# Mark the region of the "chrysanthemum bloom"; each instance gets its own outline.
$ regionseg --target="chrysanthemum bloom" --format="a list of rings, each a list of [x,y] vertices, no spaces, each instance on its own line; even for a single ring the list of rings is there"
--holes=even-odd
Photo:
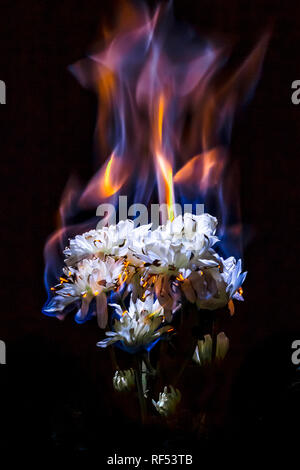
[[[217,220],[206,213],[200,216],[195,216],[186,213],[183,217],[179,216],[173,221],[168,221],[166,225],[160,227],[152,232],[150,230],[143,239],[143,243],[135,246],[135,255],[144,261],[144,267],[143,280],[146,288],[154,291],[160,302],[164,307],[167,319],[170,320],[178,300],[174,294],[174,290],[172,290],[170,281],[178,276],[181,271],[200,269],[200,267],[213,267],[218,266],[219,261],[214,251],[209,249],[218,239],[214,236]],[[130,249],[134,250],[134,246]]]
[[[236,262],[233,256],[224,261],[212,247],[218,240],[215,234],[217,220],[208,214],[197,216],[186,214],[166,223],[154,231],[144,235],[142,245],[137,245],[135,255],[144,261],[142,282],[145,288],[154,292],[165,311],[166,318],[170,320],[179,303],[178,290],[174,289],[173,279],[178,281],[180,289],[188,301],[196,304],[199,309],[208,309],[213,310],[229,304],[230,309],[233,314],[233,308],[232,297],[242,301],[241,286],[247,274],[241,272],[241,261]]]
[[[212,359],[212,340],[211,335],[207,334],[209,335],[204,335],[204,340],[198,341],[193,357],[193,360],[197,363],[202,366],[211,363]],[[219,361],[224,359],[228,351],[229,347],[229,340],[227,336],[226,336],[224,332],[220,332],[217,336],[216,352],[215,359]]]
[[[203,266],[209,266],[217,263],[213,262],[213,257],[208,250],[218,239],[214,236],[217,220],[208,214],[204,214],[200,216],[194,216],[190,213],[183,216],[178,216],[173,221],[169,221],[164,225],[153,231],[149,231],[146,236],[144,236],[141,244],[136,244],[132,249],[138,257],[144,260],[147,266],[147,272],[150,274],[174,274],[180,269],[186,268],[196,263],[201,263],[201,258],[203,255]]]
[[[194,271],[189,269],[180,271],[181,288],[188,301],[196,304],[198,308],[203,309],[214,310],[223,307],[228,304],[232,315],[234,310],[232,299],[243,300],[241,287],[247,274],[246,272],[242,273],[241,268],[241,260],[236,261],[233,257],[224,260],[220,257],[215,257],[219,262],[217,266],[203,267]]]
[[[135,303],[130,298],[130,305],[128,311],[122,311],[120,305],[116,304],[112,304],[118,317],[114,322],[113,327],[113,331],[106,332],[107,338],[97,343],[97,346],[104,348],[110,345],[114,344],[131,353],[135,353],[141,350],[150,350],[163,334],[171,330],[170,326],[163,324],[164,318],[163,314],[164,312],[163,307],[159,304],[158,300],[154,301],[153,296],[149,295],[144,302],[138,299]]]
[[[184,240],[193,240],[198,235],[204,235],[208,238],[214,237],[217,225],[217,219],[209,214],[194,215],[190,213],[185,213],[183,216],[179,215],[172,221],[168,220],[165,225],[158,227],[153,233],[155,237],[162,240],[166,240],[168,239],[173,242],[179,241],[180,243]]]
[[[142,259],[145,261],[145,269],[143,275],[142,282],[146,289],[152,290],[154,292],[160,303],[164,307],[165,315],[168,320],[171,320],[172,312],[175,307],[174,302],[174,298],[170,282],[171,276],[176,276],[178,273],[180,268],[188,266],[191,252],[187,252],[183,247],[175,247],[171,245],[170,241],[160,242],[157,241],[145,246],[144,250],[145,254]]]
[[[170,388],[170,392],[168,392],[168,388],[169,387],[165,386],[164,391],[159,394],[159,399],[156,403],[152,398],[152,402],[159,414],[160,414],[167,417],[168,416],[172,415],[175,411],[177,406],[181,399],[181,394],[179,390],[177,389],[175,390],[171,385]]]
[[[141,233],[135,230],[133,221],[129,220],[121,221],[116,225],[111,225],[98,230],[92,230],[81,235],[77,235],[74,239],[70,239],[69,246],[65,248],[64,253],[66,257],[65,261],[68,266],[73,266],[84,258],[88,258],[94,255],[99,256],[108,255],[120,257],[125,256],[128,252],[129,241],[131,237],[137,236],[141,236]],[[149,226],[143,226],[143,231],[148,230]]]
[[[134,387],[135,383],[135,377],[133,369],[129,369],[123,371],[117,370],[114,375],[113,380],[113,386],[115,390],[119,392],[124,391],[128,391],[130,390]]]
[[[69,268],[64,270],[66,277],[61,279],[61,284],[55,287],[55,295],[44,309],[44,312],[48,314],[55,314],[58,312],[63,312],[67,306],[77,301],[80,306],[76,314],[76,319],[79,323],[85,321],[89,312],[91,301],[95,298],[95,311],[100,328],[104,328],[107,323],[107,304],[106,293],[117,288],[122,281],[124,273],[124,261],[121,259],[116,261],[111,257],[106,257],[104,260],[99,258],[85,259],[79,262],[76,268]]]

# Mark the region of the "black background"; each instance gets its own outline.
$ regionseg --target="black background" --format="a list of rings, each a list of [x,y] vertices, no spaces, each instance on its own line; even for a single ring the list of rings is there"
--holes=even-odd
[[[245,303],[238,306],[236,315],[227,323],[232,348],[226,370],[228,375],[224,389],[220,391],[222,420],[209,438],[195,441],[193,436],[160,428],[140,430],[134,417],[124,411],[124,403],[119,404],[112,390],[109,354],[94,347],[100,335],[94,323],[79,326],[70,318],[62,322],[43,316],[40,310],[46,298],[43,283],[43,247],[48,236],[54,230],[60,197],[72,169],[86,179],[91,175],[94,124],[96,115],[96,100],[92,92],[82,89],[66,67],[82,57],[95,38],[101,18],[110,18],[117,7],[114,2],[68,0],[56,1],[6,1],[0,2],[0,78],[7,84],[7,104],[0,107],[0,149],[2,177],[1,246],[1,304],[0,337],[7,345],[7,365],[0,365],[0,404],[1,448],[34,459],[41,451],[45,459],[67,456],[86,459],[95,454],[99,465],[103,465],[107,456],[118,451],[124,455],[137,455],[158,448],[167,453],[192,450],[194,457],[201,461],[205,458],[233,460],[236,448],[242,448],[246,456],[258,456],[262,450],[269,457],[282,453],[290,457],[299,445],[300,376],[291,362],[291,342],[300,339],[298,229],[300,122],[300,108],[291,103],[291,83],[300,77],[300,7],[294,1],[175,1],[175,16],[187,20],[201,31],[216,31],[226,33],[241,44],[241,52],[249,49],[268,25],[273,24],[273,32],[260,81],[253,99],[234,126],[231,153],[240,162],[242,218],[253,234],[245,249],[244,262],[249,273],[245,286]]]

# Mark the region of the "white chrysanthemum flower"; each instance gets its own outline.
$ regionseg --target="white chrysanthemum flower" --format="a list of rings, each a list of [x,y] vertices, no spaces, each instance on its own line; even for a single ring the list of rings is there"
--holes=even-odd
[[[127,256],[128,252],[128,247],[133,240],[141,238],[149,229],[150,225],[134,228],[134,222],[130,220],[124,220],[126,221],[121,221],[116,225],[111,225],[98,230],[92,230],[84,234],[75,236],[75,238],[70,240],[69,245],[64,251],[66,257],[65,261],[68,266],[72,266],[81,260],[95,255],[100,256],[107,255],[119,257]]]
[[[177,216],[173,221],[168,220],[165,225],[160,226],[154,231],[156,236],[164,240],[168,239],[174,242],[177,240],[181,241],[184,240],[193,240],[198,235],[204,235],[208,238],[213,237],[214,242],[218,239],[214,237],[217,226],[217,219],[209,214],[194,215],[190,213],[185,213],[182,217],[182,215]]]
[[[179,390],[177,389],[175,390],[171,385],[170,388],[170,392],[168,392],[168,388],[169,387],[165,386],[164,391],[159,394],[159,399],[156,403],[152,398],[152,402],[159,414],[163,415],[164,416],[169,416],[175,412],[177,406],[181,399],[181,394]]]
[[[134,302],[130,298],[130,305],[128,311],[122,311],[120,305],[116,304],[112,304],[119,318],[114,321],[114,331],[106,332],[107,338],[97,343],[97,346],[104,348],[117,342],[120,342],[121,347],[126,350],[133,353],[140,349],[146,349],[164,333],[172,329],[169,325],[163,327],[163,316],[164,310],[157,300],[154,303],[153,296],[149,295],[144,302],[138,299]]]
[[[119,392],[124,391],[128,391],[130,390],[134,387],[135,383],[135,377],[133,369],[129,369],[123,371],[117,370],[114,375],[113,380],[113,386],[115,390]]]
[[[211,310],[223,307],[230,302],[232,298],[239,300],[243,300],[241,287],[248,272],[241,273],[241,259],[236,262],[235,258],[231,257],[225,260],[215,254],[215,259],[219,261],[217,266],[209,267],[203,267],[194,271],[188,270],[180,270],[179,279],[182,290],[187,299],[191,302],[196,303],[199,308]],[[231,313],[234,306],[230,305]]]
[[[179,275],[181,271],[193,270],[206,267],[216,267],[219,263],[219,258],[211,248],[212,244],[217,240],[214,236],[217,220],[207,214],[199,216],[194,216],[186,213],[183,217],[179,216],[173,221],[168,221],[165,226],[161,226],[152,232],[145,233],[140,242],[130,248],[138,258],[140,258],[145,264],[138,270],[142,277],[140,284],[145,286],[145,288],[154,291],[161,304],[164,308],[167,319],[170,320],[173,311],[177,308],[179,300],[171,288],[170,282],[171,278],[175,278]],[[134,292],[140,294],[139,284],[135,281]]]
[[[146,244],[143,249],[144,254],[139,255],[145,263],[147,274],[175,274],[182,268],[188,268],[191,256],[191,251],[186,250],[183,245],[174,245],[169,241],[156,241],[152,242]]]
[[[202,366],[211,363],[212,359],[212,340],[211,335],[207,334],[209,335],[204,335],[204,340],[199,340],[195,349],[194,355],[193,356],[193,360],[197,363]],[[220,332],[217,336],[216,353],[216,357],[215,355],[216,360],[223,360],[227,353],[229,348],[229,340],[227,336],[226,336],[224,332]]]
[[[55,287],[56,294],[50,302],[43,310],[47,313],[52,313],[61,312],[70,304],[77,300],[81,300],[81,305],[76,315],[76,320],[80,322],[84,321],[87,317],[91,300],[96,298],[96,311],[99,327],[104,328],[107,322],[107,302],[105,293],[118,287],[122,283],[122,279],[125,274],[123,259],[116,261],[112,257],[107,257],[103,260],[98,258],[88,259],[84,259],[78,263],[77,268],[64,268],[66,278],[61,278],[61,284]]]
[[[173,221],[169,221],[164,225],[153,231],[148,232],[140,244],[136,244],[134,248],[136,255],[144,261],[148,266],[147,272],[154,274],[163,273],[168,273],[172,274],[182,268],[186,268],[192,264],[208,266],[217,264],[209,250],[214,243],[218,240],[214,235],[217,223],[216,219],[208,214],[204,214],[200,216],[194,216],[191,214],[184,214],[184,216],[178,216]]]
[[[69,246],[65,248],[63,252],[66,257],[65,260],[66,264],[70,266],[74,265],[78,262],[85,258],[92,256],[97,252],[97,243],[96,241],[98,237],[99,233],[95,230],[91,230],[91,231],[84,233],[81,235],[76,235],[75,238],[69,240]]]

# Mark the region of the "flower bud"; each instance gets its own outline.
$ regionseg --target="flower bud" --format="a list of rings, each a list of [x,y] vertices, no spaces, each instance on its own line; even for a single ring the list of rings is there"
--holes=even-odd
[[[202,366],[211,363],[212,359],[212,345],[213,347],[211,335],[205,335],[203,340],[198,341],[193,357],[193,360],[198,364]],[[229,348],[229,340],[227,336],[226,336],[224,332],[220,332],[217,336],[216,352],[215,359],[219,361],[223,360],[227,353]]]
[[[128,391],[134,387],[135,383],[135,378],[133,369],[123,371],[117,370],[113,378],[113,386],[115,390],[119,392],[124,391]]]
[[[163,415],[164,416],[169,416],[175,412],[177,406],[181,399],[181,394],[179,390],[177,389],[175,390],[171,385],[170,388],[170,392],[168,392],[168,388],[169,387],[165,386],[164,391],[159,394],[159,399],[156,403],[153,399],[152,402],[159,414]]]

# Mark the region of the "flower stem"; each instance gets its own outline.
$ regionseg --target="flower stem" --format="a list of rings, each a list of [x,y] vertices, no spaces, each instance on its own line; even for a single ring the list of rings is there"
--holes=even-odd
[[[217,342],[217,338],[218,326],[216,316],[213,320],[212,325],[212,361],[214,361],[216,356]]]
[[[191,346],[187,353],[184,361],[176,377],[175,378],[173,385],[175,387],[180,379],[188,364],[190,363],[197,344],[197,338],[193,338],[191,342]]]
[[[140,405],[141,419],[143,424],[145,423],[146,415],[146,403],[143,390],[142,379],[142,359],[139,355],[137,356],[136,357],[136,361],[135,376],[138,394],[139,404]]]
[[[173,386],[175,387],[179,381],[185,370],[191,361],[197,344],[198,339],[197,336],[192,334],[192,328],[198,325],[198,321],[199,314],[197,310],[193,305],[189,305],[187,310],[185,312],[185,322],[182,323],[180,332],[181,334],[182,348],[181,353],[183,360],[177,374],[174,379]],[[190,338],[187,345],[186,338]]]
[[[120,370],[120,366],[119,368],[116,358],[115,350],[114,347],[110,347],[109,349],[111,361],[114,369],[116,370]]]

